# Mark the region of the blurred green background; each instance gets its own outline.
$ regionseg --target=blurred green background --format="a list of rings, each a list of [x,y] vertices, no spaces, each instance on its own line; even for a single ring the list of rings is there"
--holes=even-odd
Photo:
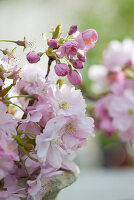
[[[105,48],[107,48],[108,43],[112,40],[118,40],[122,41],[124,38],[128,37],[132,39],[134,39],[134,0],[103,0],[97,1],[99,0],[95,0],[93,1],[88,1],[90,5],[85,5],[85,9],[84,10],[80,10],[78,14],[79,18],[79,22],[81,30],[86,30],[89,26],[94,28],[97,30],[99,38],[97,43],[94,49],[88,52],[87,56],[88,60],[86,64],[86,68],[83,71],[83,80],[88,88],[89,82],[87,75],[87,71],[89,66],[93,64],[98,64],[102,63],[102,54]]]

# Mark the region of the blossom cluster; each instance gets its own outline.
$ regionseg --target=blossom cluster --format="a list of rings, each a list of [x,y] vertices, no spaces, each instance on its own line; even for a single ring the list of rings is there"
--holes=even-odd
[[[86,141],[89,136],[94,136],[94,122],[93,118],[86,116],[86,105],[80,90],[76,90],[74,86],[80,83],[79,74],[73,67],[77,69],[83,68],[83,63],[86,59],[86,52],[93,47],[97,39],[97,34],[95,30],[90,29],[81,33],[77,31],[77,26],[71,26],[68,34],[65,38],[61,38],[60,25],[52,31],[52,40],[47,39],[48,49],[44,52],[37,53],[34,51],[30,51],[26,56],[29,63],[20,69],[10,63],[10,56],[13,52],[9,52],[7,49],[3,50],[4,56],[0,61],[0,200],[19,200],[23,198],[30,200],[40,200],[50,188],[50,180],[65,170],[75,172],[76,167],[73,161],[74,159],[76,150],[86,144]],[[44,76],[44,72],[36,64],[45,53],[48,57],[48,68],[46,76]],[[55,71],[57,75],[58,75],[56,78],[49,76],[51,63],[56,60]],[[66,74],[71,84],[66,84],[58,77],[59,76],[65,76]],[[25,47],[25,41],[14,41],[17,45]],[[23,179],[26,179],[26,186],[18,183]],[[67,61],[68,64],[63,63],[60,59]]]
[[[74,26],[71,26],[67,36],[64,38],[59,37],[60,33],[59,31],[57,35],[55,34],[54,34],[52,39],[47,39],[47,42],[49,47],[47,52],[46,52],[50,59],[50,62],[55,61],[56,63],[55,68],[55,72],[58,76],[62,77],[67,76],[67,77],[69,81],[72,85],[78,85],[82,82],[82,78],[80,73],[76,70],[78,69],[82,69],[84,68],[84,64],[83,64],[86,60],[86,52],[93,48],[94,47],[98,37],[97,32],[93,29],[89,29],[83,32],[82,33],[78,31],[78,29],[77,25],[72,25]],[[42,53],[38,53],[34,51],[32,51],[27,54],[27,60],[31,63],[37,63],[42,55]],[[60,24],[58,28],[57,26],[57,31],[61,30],[60,29]]]
[[[134,42],[129,39],[125,39],[122,43],[118,41],[112,41],[109,46],[107,50],[104,51],[104,62],[103,60],[104,66],[100,65],[100,69],[101,68],[105,69],[102,77],[101,73],[101,81],[103,81],[107,84],[107,88],[105,88],[105,94],[98,101],[95,108],[95,112],[98,119],[97,127],[104,131],[108,136],[114,133],[118,133],[123,141],[130,141],[134,145],[134,130],[133,132],[134,124]],[[96,67],[99,71],[99,65]]]

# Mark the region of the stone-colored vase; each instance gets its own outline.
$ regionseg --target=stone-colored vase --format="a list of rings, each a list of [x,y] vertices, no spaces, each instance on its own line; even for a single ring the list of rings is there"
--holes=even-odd
[[[62,174],[58,175],[53,179],[50,182],[50,189],[45,195],[42,199],[43,200],[58,200],[57,197],[58,197],[58,193],[63,189],[69,186],[76,181],[80,172],[78,167],[76,165],[76,171],[75,173],[73,172],[64,171]],[[23,179],[22,181],[22,179],[19,181],[20,185],[25,185],[26,183],[26,178],[25,180]]]

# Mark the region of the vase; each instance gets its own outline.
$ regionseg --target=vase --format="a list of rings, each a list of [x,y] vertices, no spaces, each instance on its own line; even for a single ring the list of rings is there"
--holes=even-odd
[[[69,186],[74,183],[77,179],[79,175],[80,172],[78,167],[76,165],[76,171],[74,172],[66,171],[62,171],[64,172],[58,175],[50,181],[50,185],[49,189],[50,188],[42,199],[43,200],[58,200],[58,195],[61,190]],[[25,178],[21,178],[19,181],[19,185],[21,186],[25,186],[26,184],[27,179]],[[23,199],[21,200],[27,200],[27,198]]]

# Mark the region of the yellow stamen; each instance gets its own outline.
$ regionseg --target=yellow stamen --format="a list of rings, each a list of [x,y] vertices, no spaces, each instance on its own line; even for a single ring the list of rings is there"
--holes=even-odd
[[[128,109],[128,114],[130,115],[134,115],[134,110],[130,109]]]
[[[65,126],[65,133],[63,134],[69,134],[73,135],[76,134],[76,129],[71,122],[69,123]]]
[[[60,104],[59,107],[61,109],[67,110],[68,109],[68,105],[67,102],[64,102]]]

